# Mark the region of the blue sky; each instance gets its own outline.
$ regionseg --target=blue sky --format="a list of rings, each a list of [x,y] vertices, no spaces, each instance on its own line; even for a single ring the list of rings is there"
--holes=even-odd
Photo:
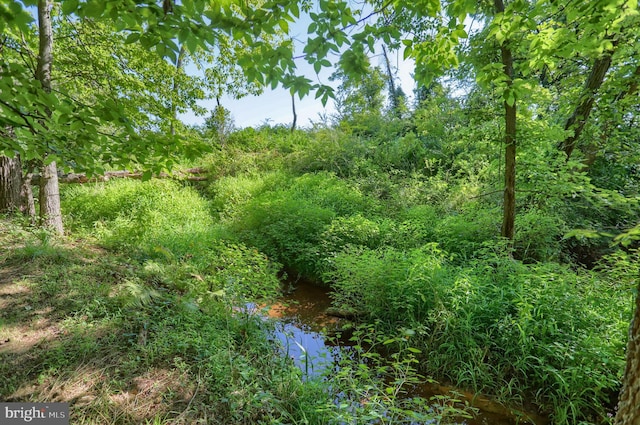
[[[266,89],[261,96],[248,96],[238,100],[225,96],[221,100],[221,105],[230,110],[237,127],[252,127],[259,126],[267,122],[271,124],[290,124],[293,119],[290,94],[288,90],[277,88],[276,90]],[[313,93],[300,100],[296,95],[296,110],[298,117],[297,124],[300,128],[310,126],[311,122],[320,122],[320,114],[333,114],[335,110],[332,100],[324,108],[320,100],[314,98]],[[402,88],[407,96],[411,97],[413,93],[413,80],[411,76],[413,69],[413,63],[402,61],[402,52],[390,52],[392,64],[398,70],[397,75]],[[310,65],[300,58],[299,67],[300,73],[315,82],[319,79],[324,85],[329,83],[328,78],[331,74],[332,70],[323,70],[318,77]],[[307,28],[310,22],[308,17],[302,16],[300,20],[291,26],[291,34],[295,40],[303,41],[307,39]],[[203,124],[205,117],[197,117],[192,114],[185,114],[180,117],[187,124]],[[215,100],[201,102],[200,104],[211,111],[215,106]],[[383,66],[381,57],[371,57],[372,66]],[[301,54],[303,47],[302,43],[297,42],[295,55]]]
[[[238,127],[258,126],[269,120],[269,124],[290,124],[293,119],[290,94],[288,90],[279,88],[275,90],[267,89],[261,96],[250,96],[237,100],[226,97],[221,100],[222,105],[230,110]],[[318,122],[322,113],[331,114],[335,112],[334,104],[330,99],[325,108],[319,99],[315,99],[313,93],[300,100],[296,95],[296,110],[298,117],[297,125],[301,127],[309,126],[311,121]],[[408,96],[412,96],[413,90],[413,80],[411,76],[413,69],[412,63],[400,63],[398,67],[398,77],[404,91]],[[315,82],[316,76],[311,67],[307,66],[301,68],[306,76]],[[201,103],[211,110],[215,105],[215,101]],[[321,76],[323,82],[328,83],[328,76],[332,73],[329,71]],[[377,58],[373,58],[372,64],[377,65]],[[203,122],[203,117],[197,123]]]

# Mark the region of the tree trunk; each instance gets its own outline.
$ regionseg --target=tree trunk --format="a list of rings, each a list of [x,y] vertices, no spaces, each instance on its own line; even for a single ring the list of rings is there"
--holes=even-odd
[[[605,76],[611,64],[613,51],[609,51],[603,57],[596,60],[585,84],[585,87],[580,102],[565,124],[565,131],[572,131],[572,133],[564,139],[560,146],[566,155],[568,161],[571,157],[577,141],[581,134],[585,126],[594,104],[595,100],[595,96],[602,84]]]
[[[4,156],[0,156],[0,214],[5,212],[14,213],[21,210],[23,204],[21,196],[22,178],[21,162],[18,156],[11,158]]]
[[[27,170],[24,175],[22,179],[21,195],[23,202],[23,213],[29,217],[32,225],[34,225],[36,221],[36,213],[32,185],[33,173],[34,165],[27,163]]]
[[[387,74],[389,89],[389,96],[391,109],[393,113],[397,118],[401,118],[400,102],[397,90],[395,86],[394,77],[388,55],[385,45],[383,45],[382,48],[386,66],[387,70]]]
[[[640,424],[640,284],[639,282],[635,299],[635,310],[634,317],[630,325],[629,338],[626,353],[626,367],[623,379],[623,384],[619,399],[618,408],[614,424],[617,425],[636,425]]]
[[[297,122],[297,116],[295,104],[295,96],[292,92],[291,96],[292,100],[292,104],[293,120],[291,127],[291,132],[294,132],[296,128]]]
[[[42,179],[40,185],[39,197],[40,203],[40,224],[53,230],[59,234],[63,234],[63,227],[58,185],[57,167],[54,160],[47,165],[43,165],[41,173]],[[51,92],[51,71],[53,60],[53,38],[51,14],[52,0],[38,0],[39,51],[36,73],[36,77],[40,82],[44,91]]]
[[[176,99],[179,95],[179,76],[182,70],[183,66],[184,57],[187,52],[183,44],[179,51],[176,63],[176,73],[173,79],[173,94],[174,98],[171,105],[172,113],[172,120],[170,124],[170,133],[173,137],[175,134],[175,123],[177,120],[177,112]]]
[[[51,229],[59,234],[63,234],[63,229],[62,222],[57,169],[55,161],[42,167],[41,180],[39,190],[40,216],[40,224],[44,227]]]
[[[503,207],[503,219],[501,235],[509,240],[513,240],[515,231],[515,220],[516,208],[515,193],[516,171],[516,99],[514,97],[511,103],[506,99],[504,100],[505,118],[505,185]],[[501,56],[504,72],[507,78],[507,85],[511,89],[514,74],[512,53],[509,47],[504,43],[501,46]],[[494,4],[496,13],[504,13],[504,4],[502,0],[494,0]]]

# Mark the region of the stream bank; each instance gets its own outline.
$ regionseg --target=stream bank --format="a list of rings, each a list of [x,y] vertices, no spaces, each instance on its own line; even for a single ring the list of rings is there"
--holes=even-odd
[[[344,327],[349,321],[327,314],[327,310],[331,305],[330,289],[301,279],[294,282],[289,282],[290,290],[267,310],[267,315],[271,318],[277,320],[276,335],[285,348],[285,355],[291,357],[307,376],[317,376],[329,367],[334,367],[337,358],[348,350],[350,343],[347,338],[340,338],[337,344],[333,342],[335,338],[328,338],[327,332],[332,333]],[[462,419],[455,423],[467,425],[549,425],[549,419],[539,414],[511,409],[482,394],[475,394],[452,387],[429,382],[426,382],[411,390],[410,395],[429,399],[435,396],[450,395],[478,410],[473,419]]]

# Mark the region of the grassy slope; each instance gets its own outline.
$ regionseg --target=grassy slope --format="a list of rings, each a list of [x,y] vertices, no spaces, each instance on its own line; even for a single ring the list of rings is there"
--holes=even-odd
[[[162,295],[162,289],[144,282],[145,273],[139,266],[122,256],[107,252],[88,243],[74,239],[50,240],[45,233],[36,234],[26,231],[6,220],[0,220],[0,243],[3,247],[0,258],[0,399],[7,401],[62,401],[71,403],[73,424],[208,423],[254,423],[275,418],[291,418],[299,414],[306,399],[305,393],[321,404],[323,399],[311,385],[302,386],[296,370],[267,348],[259,322],[245,318],[236,320],[229,314],[190,308],[178,296]],[[262,400],[255,400],[256,393],[262,394]]]

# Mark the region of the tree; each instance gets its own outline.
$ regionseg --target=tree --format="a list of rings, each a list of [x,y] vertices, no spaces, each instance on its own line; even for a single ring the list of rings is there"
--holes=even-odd
[[[335,103],[339,121],[353,121],[366,116],[372,116],[378,119],[381,117],[384,101],[383,91],[385,84],[385,77],[379,68],[370,66],[368,58],[361,74],[355,75],[349,75],[341,71],[337,71],[332,74],[330,78],[331,81],[340,81],[335,98]]]
[[[55,157],[44,156],[41,168],[41,179],[39,192],[40,220],[41,224],[59,234],[64,232],[61,213],[57,169]],[[51,10],[53,5],[52,0],[38,0],[38,23],[39,47],[36,74],[36,78],[40,83],[45,94],[51,94],[51,76],[53,61],[53,36]],[[51,111],[45,107],[45,119],[51,117]],[[43,128],[48,124],[44,121]]]
[[[124,165],[134,163],[145,169],[145,178],[171,165],[177,146],[181,145],[181,137],[158,133],[168,123],[174,123],[173,116],[178,110],[174,87],[184,91],[184,86],[174,84],[175,67],[170,63],[177,63],[181,44],[191,55],[200,50],[214,50],[222,45],[221,40],[241,40],[251,48],[239,55],[237,62],[247,78],[259,85],[282,85],[304,95],[313,87],[308,80],[294,75],[295,67],[290,40],[275,44],[270,42],[277,30],[287,31],[289,23],[301,12],[297,2],[228,2],[223,4],[198,1],[175,5],[171,0],[156,2],[141,0],[132,2],[63,0],[57,10],[64,16],[71,16],[66,25],[71,28],[77,23],[92,23],[94,30],[104,24],[115,42],[135,43],[142,49],[155,55],[157,68],[172,68],[165,78],[169,83],[160,82],[155,86],[167,92],[167,96],[149,96],[144,103],[139,96],[129,96],[124,87],[130,87],[134,93],[139,87],[115,84],[91,74],[87,78],[100,89],[93,91],[76,86],[71,95],[60,87],[52,87],[51,72],[53,60],[53,34],[50,14],[42,14],[38,31],[32,24],[33,18],[25,7],[33,5],[32,1],[19,2],[11,0],[6,8],[4,2],[0,7],[0,30],[17,40],[26,39],[26,44],[38,34],[40,51],[37,69],[38,81],[34,79],[26,47],[21,60],[2,56],[0,127],[11,126],[15,131],[15,138],[0,138],[0,151],[42,164],[41,204],[45,221],[58,231],[62,231],[55,167],[61,160],[64,166],[92,173],[100,173],[106,164]],[[125,75],[135,68],[130,66],[140,56],[127,58]],[[51,12],[51,3],[39,3],[40,10]],[[68,87],[72,86],[83,79],[78,78],[65,81]],[[101,63],[93,63],[89,69],[100,71]],[[59,50],[60,64],[65,60],[64,50]],[[78,45],[80,49],[92,51],[85,45]],[[168,113],[170,120],[161,119]]]
[[[635,425],[639,423],[640,419],[640,375],[638,372],[640,369],[640,282],[636,288],[635,303],[635,312],[629,330],[629,338],[626,353],[626,366],[622,381],[622,388],[620,394],[617,410],[614,422],[615,425]]]
[[[406,96],[400,86],[396,86],[395,81],[395,75],[392,69],[387,50],[383,44],[382,48],[387,74],[389,98],[389,109],[394,116],[398,118],[402,118],[403,113],[406,112]]]
[[[550,124],[546,136],[552,139],[566,158],[571,158],[600,99],[603,106],[618,102],[626,96],[607,96],[606,86],[613,82],[606,77],[612,72],[621,73],[630,87],[637,87],[637,75],[638,9],[636,0],[607,0],[598,2],[501,0],[475,2],[470,0],[430,1],[418,2],[370,1],[373,11],[364,18],[379,17],[378,25],[363,24],[358,32],[344,23],[341,31],[336,29],[337,16],[343,5],[320,2],[322,22],[314,21],[312,29],[318,33],[308,45],[309,52],[318,44],[334,39],[337,47],[349,40],[374,49],[376,39],[404,46],[404,57],[416,60],[416,80],[424,87],[445,70],[482,53],[482,60],[472,64],[478,81],[485,87],[491,88],[503,105],[505,154],[506,161],[502,235],[510,239],[515,235],[515,169],[518,110],[527,114],[538,113],[536,104],[522,101],[532,98],[531,93],[540,93],[551,99],[543,119]],[[633,319],[625,378],[618,423],[640,424],[640,410],[638,406],[638,355],[637,335],[639,319]],[[469,52],[470,45],[461,43],[468,38],[465,22],[469,17],[480,26],[482,52]],[[349,62],[342,68],[357,73],[361,70],[358,65],[366,51],[359,55],[344,54],[342,59]],[[636,305],[635,318],[640,314],[640,305]]]
[[[205,121],[204,126],[208,133],[211,133],[220,144],[224,145],[228,136],[235,128],[234,121],[230,111],[218,103],[212,111]]]
[[[512,92],[513,88],[514,72],[513,54],[509,45],[509,39],[504,39],[500,46],[501,57],[506,86],[504,102],[505,138],[505,183],[503,207],[503,218],[501,236],[513,241],[515,229],[516,201],[515,199],[516,181],[516,132],[517,128],[516,101],[516,96]],[[505,14],[505,7],[502,0],[494,0],[494,6],[497,17]]]
[[[21,195],[22,179],[22,170],[21,163],[18,157],[11,158],[6,156],[0,156],[0,213],[11,212],[21,209],[22,201]]]

